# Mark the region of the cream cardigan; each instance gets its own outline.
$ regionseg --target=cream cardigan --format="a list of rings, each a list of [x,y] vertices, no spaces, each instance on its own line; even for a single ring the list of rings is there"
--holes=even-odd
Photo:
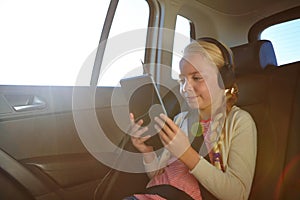
[[[197,164],[191,172],[204,187],[219,199],[237,200],[248,199],[255,170],[257,146],[257,130],[254,121],[248,112],[245,111],[236,106],[234,106],[229,113],[225,121],[224,138],[221,142],[221,152],[224,168],[224,172],[218,169],[209,162],[202,158]],[[148,171],[149,177],[152,177],[161,170],[152,171],[155,169],[159,169],[166,165],[171,155],[167,149],[162,154],[158,159],[155,155],[153,162],[145,164],[146,171]],[[187,123],[183,123],[181,120],[188,121],[184,117],[187,113],[180,113],[177,117],[182,119],[176,120],[177,124],[182,124],[182,129],[187,133]]]

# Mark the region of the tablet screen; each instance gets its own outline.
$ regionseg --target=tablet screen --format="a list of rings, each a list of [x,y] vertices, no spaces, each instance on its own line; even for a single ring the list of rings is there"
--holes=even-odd
[[[133,113],[135,118],[136,122],[141,119],[144,121],[143,126],[148,126],[148,131],[143,135],[153,135],[151,136],[157,135],[157,131],[154,127],[155,124],[154,117],[162,113],[167,114],[161,98],[158,91],[155,83],[153,79],[150,75],[143,75],[124,79],[120,80],[121,87],[128,102],[129,112]],[[151,143],[151,140],[154,140],[156,138],[150,138],[147,144]]]

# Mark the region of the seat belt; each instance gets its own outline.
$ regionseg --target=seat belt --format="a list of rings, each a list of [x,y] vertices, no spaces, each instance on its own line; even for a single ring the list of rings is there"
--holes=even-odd
[[[207,160],[210,162],[209,156],[208,155],[208,151],[204,142],[203,132],[202,127],[200,123],[199,117],[198,110],[192,110],[186,115],[188,130],[188,136],[189,140],[191,143],[192,148],[196,151]]]
[[[208,151],[204,142],[203,132],[202,127],[200,123],[198,112],[193,111],[189,111],[192,113],[188,113],[186,117],[187,118],[188,128],[188,133],[189,139],[191,143],[192,148],[205,158],[208,162],[212,162],[210,160]],[[217,198],[213,195],[198,181],[201,194],[203,200],[217,200]]]
[[[46,194],[50,192],[48,188],[37,178],[26,168],[22,165],[16,160],[6,153],[4,150],[0,149],[0,168],[1,168],[11,176],[14,178],[21,184],[34,196],[40,196]]]
[[[155,186],[151,186],[153,187],[146,188],[146,194],[155,194],[160,196],[168,200],[193,200],[193,198],[188,195],[188,194],[181,190],[173,186],[169,185],[157,185]]]

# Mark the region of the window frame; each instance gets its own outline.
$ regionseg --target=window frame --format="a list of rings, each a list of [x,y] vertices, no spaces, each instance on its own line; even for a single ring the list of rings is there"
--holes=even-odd
[[[300,6],[297,6],[281,12],[280,12],[260,20],[253,25],[250,29],[248,33],[248,39],[249,43],[252,42],[260,40],[265,40],[263,39],[269,40],[273,43],[275,54],[277,54],[278,64],[280,66],[294,62],[295,62],[293,58],[291,57],[287,58],[289,59],[284,59],[284,62],[280,62],[286,52],[282,49],[279,49],[275,46],[278,44],[274,39],[272,42],[272,38],[263,38],[261,37],[263,32],[269,28],[273,27],[274,26],[279,25],[296,20],[300,20]]]
[[[120,0],[111,0],[108,8],[106,16],[104,22],[100,38],[99,44],[97,48],[97,51],[93,67],[91,76],[90,85],[93,86],[97,86],[98,82],[99,74],[100,76],[101,65],[102,63],[105,50],[106,42],[109,35],[113,20],[119,1]]]
[[[98,47],[91,76],[90,86],[99,87],[103,87],[98,85],[98,81],[105,52],[106,46],[106,42],[109,37],[109,35],[115,14],[118,6],[119,0],[111,0],[107,13],[104,23]],[[160,14],[159,5],[157,0],[145,0],[149,6],[149,18],[147,27],[159,27],[160,18]],[[153,29],[147,32],[146,43],[145,47],[152,46],[150,47],[157,46],[157,41],[158,33],[157,29]],[[157,54],[155,48],[145,48],[144,62],[146,63],[151,62],[155,62]],[[152,31],[156,30],[157,32]]]
[[[190,41],[195,40],[196,38],[195,25],[191,19],[185,16],[180,14],[181,13],[177,13],[176,17],[177,19],[179,15],[180,17],[184,18],[189,21],[190,33],[189,32]],[[174,59],[173,58],[174,54],[172,57],[171,64],[171,66],[170,66],[172,69],[171,71],[173,71],[173,69],[175,63],[173,63]],[[174,31],[176,31],[177,21],[176,19],[175,28],[174,26]],[[177,80],[175,79],[174,79],[173,74],[171,74],[171,78],[174,80]],[[173,45],[175,44],[175,40],[174,42]],[[174,38],[175,39],[175,35]]]
[[[300,18],[300,6],[299,6],[292,8],[278,13],[265,18],[260,20],[251,26],[248,33],[248,40],[249,42],[253,42],[261,39],[261,33],[267,28],[271,26]]]

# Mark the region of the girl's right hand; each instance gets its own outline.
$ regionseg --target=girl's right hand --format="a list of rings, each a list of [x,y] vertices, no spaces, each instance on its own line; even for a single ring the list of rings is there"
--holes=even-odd
[[[145,142],[146,141],[152,136],[149,136],[151,135],[142,137],[143,133],[144,133],[149,129],[146,127],[141,128],[142,123],[143,125],[143,120],[140,120],[136,123],[135,124],[134,116],[131,112],[129,116],[130,118],[130,125],[131,127],[129,133],[131,136],[131,140],[136,149],[142,153],[146,153],[153,152],[153,147],[151,146],[146,145]]]

